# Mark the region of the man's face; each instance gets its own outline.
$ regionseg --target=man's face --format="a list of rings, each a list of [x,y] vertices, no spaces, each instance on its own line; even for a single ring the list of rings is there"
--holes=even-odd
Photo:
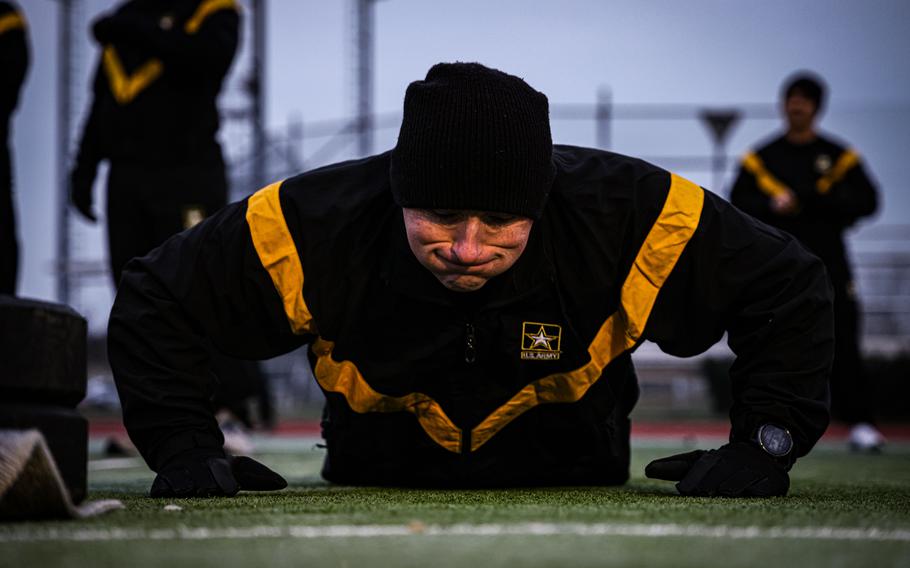
[[[811,129],[814,121],[817,110],[815,102],[797,90],[784,100],[784,109],[790,130],[803,131]]]
[[[414,255],[444,286],[453,291],[466,292],[478,290],[490,279],[506,271],[519,259],[527,244],[533,220],[528,218],[496,213],[459,210],[433,210],[404,208],[403,214],[409,245]]]

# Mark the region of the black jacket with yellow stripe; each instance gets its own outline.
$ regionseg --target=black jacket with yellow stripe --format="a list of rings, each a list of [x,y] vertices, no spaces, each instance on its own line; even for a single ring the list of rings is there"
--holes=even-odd
[[[836,287],[850,280],[851,274],[843,238],[843,232],[861,218],[873,214],[877,206],[877,190],[870,180],[856,151],[822,136],[807,144],[795,144],[788,141],[785,136],[779,136],[756,151],[748,153],[743,159],[738,177],[731,191],[731,202],[744,211],[769,224],[795,235],[808,249],[822,259]],[[778,215],[770,208],[773,196],[788,190],[792,191],[799,203],[797,212],[792,215]]]
[[[770,421],[790,428],[801,456],[815,443],[827,425],[826,384],[833,348],[830,290],[822,264],[790,237],[756,221],[688,181],[639,160],[597,150],[556,145],[553,155],[558,171],[543,217],[533,225],[527,248],[513,267],[474,293],[448,292],[415,258],[408,247],[400,208],[394,203],[388,183],[389,153],[319,169],[267,187],[172,239],[145,258],[134,260],[125,271],[110,319],[109,352],[129,433],[153,470],[178,453],[197,446],[221,446],[220,435],[207,402],[214,386],[207,370],[205,341],[236,357],[271,358],[307,342],[316,378],[327,396],[325,478],[342,483],[427,485],[607,484],[624,482],[629,472],[629,415],[639,393],[630,355],[643,340],[655,341],[667,353],[686,357],[702,352],[727,333],[738,358],[732,370],[735,403],[731,411],[733,439],[748,439],[757,426]]]
[[[9,190],[11,171],[9,148],[10,119],[18,103],[21,88],[25,78],[29,60],[26,29],[27,25],[23,12],[10,2],[0,1],[0,190]]]
[[[101,51],[93,82],[93,97],[88,117],[84,125],[76,162],[76,177],[89,181],[94,178],[98,163],[103,159],[156,167],[215,164],[221,167],[221,150],[216,138],[219,122],[216,99],[234,56],[238,44],[239,10],[236,0],[130,0],[94,24],[93,32]]]

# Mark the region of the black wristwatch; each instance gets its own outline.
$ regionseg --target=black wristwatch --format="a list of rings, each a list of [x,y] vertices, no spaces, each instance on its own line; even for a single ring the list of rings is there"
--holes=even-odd
[[[768,423],[760,426],[754,431],[752,442],[756,444],[767,454],[789,469],[793,461],[793,451],[794,445],[792,436],[788,430],[779,426]]]

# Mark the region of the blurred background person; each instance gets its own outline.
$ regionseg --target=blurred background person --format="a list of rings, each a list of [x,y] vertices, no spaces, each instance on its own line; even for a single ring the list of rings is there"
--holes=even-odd
[[[26,20],[18,7],[8,2],[0,0],[0,135],[2,139],[0,150],[0,294],[15,295],[18,270],[18,248],[13,200],[12,163],[9,145],[10,137],[10,120],[18,102],[20,90],[26,74],[29,56],[26,35]]]
[[[71,176],[71,201],[79,212],[91,222],[97,221],[91,194],[99,162],[107,159],[110,165],[107,181],[107,218],[110,268],[116,285],[125,264],[132,258],[146,254],[170,236],[193,225],[226,204],[227,186],[222,151],[216,136],[220,124],[216,100],[238,45],[239,12],[231,0],[130,0],[94,22],[92,33],[102,52],[94,78],[91,108],[83,130]]]
[[[826,90],[823,81],[813,73],[800,72],[787,79],[782,92],[782,107],[786,122],[786,132],[759,146],[759,150],[745,154],[731,194],[731,201],[741,209],[769,224],[791,233],[824,262],[835,292],[835,323],[836,349],[831,378],[832,416],[851,425],[849,444],[855,450],[876,451],[884,444],[884,438],[874,425],[873,388],[864,373],[859,342],[859,309],[856,291],[844,241],[844,232],[862,218],[872,215],[877,210],[877,189],[867,174],[857,152],[829,136],[820,134],[816,126],[825,102]]]
[[[239,45],[240,9],[234,0],[129,0],[95,21],[91,31],[102,53],[94,77],[91,106],[70,177],[72,205],[91,223],[97,220],[92,192],[99,163],[103,160],[110,162],[107,180],[107,221],[110,271],[117,286],[122,271],[131,258],[144,256],[171,236],[198,223],[228,203],[228,187],[222,150],[217,138],[220,120],[216,101]],[[214,370],[219,379],[219,392],[215,393],[217,406],[240,413],[236,418],[247,427],[252,424],[243,410],[246,399],[264,391],[264,380],[257,366],[224,357],[213,350]],[[227,444],[247,453],[250,445],[231,411],[222,414]],[[270,423],[271,412],[262,413]],[[271,407],[260,401],[260,407]]]

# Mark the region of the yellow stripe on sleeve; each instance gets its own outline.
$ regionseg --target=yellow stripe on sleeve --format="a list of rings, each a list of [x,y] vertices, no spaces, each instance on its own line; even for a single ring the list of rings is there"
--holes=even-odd
[[[832,186],[842,180],[851,169],[860,163],[859,154],[850,148],[842,153],[833,167],[824,175],[817,180],[816,187],[820,194],[825,194],[829,192]]]
[[[0,16],[0,35],[15,30],[20,29],[24,30],[26,27],[26,21],[23,15],[20,12],[14,11]]]
[[[260,190],[249,198],[246,217],[255,249],[262,265],[266,270],[282,300],[286,316],[294,334],[316,333],[315,323],[303,297],[304,274],[298,253],[282,212],[279,196],[279,192],[282,182],[276,182]]]
[[[192,35],[198,32],[205,20],[215,12],[226,9],[237,10],[238,6],[234,0],[207,0],[201,3],[191,18],[185,23],[184,28],[185,33]]]
[[[773,197],[792,192],[790,188],[779,180],[768,171],[760,157],[754,153],[747,153],[742,160],[742,166],[754,176],[760,190],[769,196]]]

